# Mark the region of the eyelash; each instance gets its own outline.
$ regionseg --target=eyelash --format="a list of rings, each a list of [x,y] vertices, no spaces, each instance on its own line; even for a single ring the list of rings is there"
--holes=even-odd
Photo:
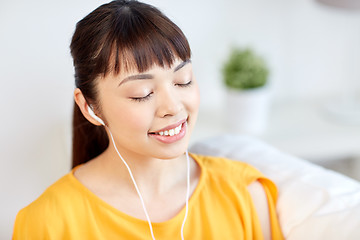
[[[144,97],[134,97],[130,99],[137,102],[142,102],[146,101],[150,98],[153,93],[152,91],[151,93],[150,93]],[[188,83],[182,84],[175,84],[175,86],[178,86],[183,88],[188,87],[192,84],[192,80],[191,79]]]
[[[192,80],[190,80],[190,81],[184,84],[175,84],[176,86],[183,87],[188,87],[192,84]]]
[[[152,92],[147,95],[148,96],[142,97],[136,97],[130,99],[133,100],[137,102],[142,102],[147,100],[151,97],[152,93]]]

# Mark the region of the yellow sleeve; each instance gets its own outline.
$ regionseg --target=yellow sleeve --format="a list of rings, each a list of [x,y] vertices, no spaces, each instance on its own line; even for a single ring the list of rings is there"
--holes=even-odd
[[[276,186],[273,182],[266,178],[262,177],[257,180],[262,184],[262,185],[264,189],[267,199],[270,218],[271,233],[272,239],[281,240],[285,239],[284,238],[281,229],[276,210],[276,204],[278,195]]]
[[[26,207],[20,210],[16,217],[13,234],[13,240],[51,240],[64,239],[64,224],[62,220],[61,213],[62,212],[61,208],[53,207],[54,200],[49,198],[48,196],[45,198],[41,196],[41,197],[36,200]]]
[[[277,240],[283,240],[284,238],[281,229],[279,221],[276,210],[276,206],[278,195],[278,191],[276,186],[272,181],[265,177],[262,173],[252,166],[247,164],[246,164],[243,172],[243,176],[246,183],[248,185],[255,181],[259,181],[263,187],[264,191],[266,195],[268,206],[270,218],[270,222],[272,239]]]
[[[20,210],[16,217],[12,239],[15,240],[31,240],[46,239],[50,239],[48,235],[46,230],[46,226],[44,224],[43,225],[44,221],[43,219],[38,219],[38,214],[31,214],[31,210],[30,212],[27,208]]]

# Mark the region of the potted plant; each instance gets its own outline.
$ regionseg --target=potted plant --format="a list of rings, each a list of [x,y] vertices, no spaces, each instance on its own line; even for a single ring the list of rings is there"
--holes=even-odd
[[[226,99],[226,120],[230,128],[236,132],[259,135],[264,132],[266,126],[269,100],[268,79],[269,72],[264,60],[259,56],[254,53],[252,49],[248,48],[244,49],[237,48],[233,48],[226,62],[225,62],[222,70],[224,83],[227,89]]]

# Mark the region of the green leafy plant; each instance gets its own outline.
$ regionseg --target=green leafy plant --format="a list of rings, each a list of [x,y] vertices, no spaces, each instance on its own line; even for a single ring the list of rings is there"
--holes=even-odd
[[[233,48],[230,55],[228,59],[224,64],[224,66],[222,70],[224,83],[228,88],[235,89],[251,89],[260,87],[266,85],[269,71],[263,59],[255,54],[250,48],[245,49]]]

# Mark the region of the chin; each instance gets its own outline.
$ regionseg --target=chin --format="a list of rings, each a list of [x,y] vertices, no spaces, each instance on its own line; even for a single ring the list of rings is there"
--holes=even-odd
[[[188,147],[188,139],[182,139],[184,140],[183,142],[178,144],[174,144],[173,146],[167,146],[163,147],[157,151],[156,158],[162,159],[165,160],[169,160],[180,157],[181,156],[187,151]]]

